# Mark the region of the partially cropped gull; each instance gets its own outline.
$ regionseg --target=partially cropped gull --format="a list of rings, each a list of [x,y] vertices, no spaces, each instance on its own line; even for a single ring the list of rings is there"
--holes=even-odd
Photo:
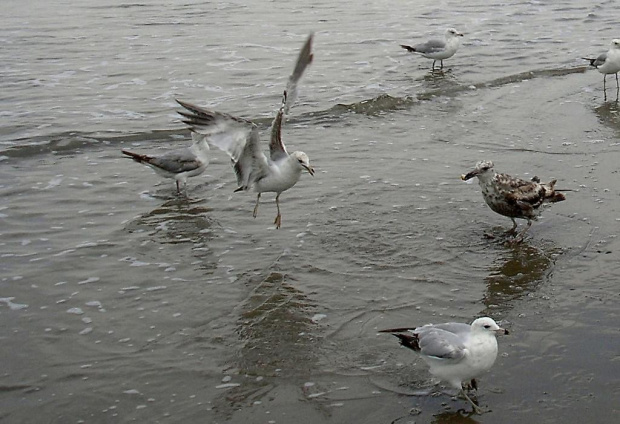
[[[276,192],[277,213],[274,223],[278,229],[281,225],[281,216],[279,200],[281,194],[295,185],[304,170],[314,176],[314,170],[307,155],[303,152],[297,151],[289,154],[282,140],[281,132],[285,117],[297,97],[297,85],[306,68],[312,61],[312,46],[313,36],[310,35],[301,50],[293,72],[289,79],[283,95],[282,103],[272,124],[269,158],[261,152],[257,125],[250,121],[223,113],[210,110],[182,101],[176,101],[187,110],[179,112],[191,131],[206,137],[208,143],[221,149],[230,155],[237,179],[238,187],[235,191],[245,191],[253,189],[257,194],[256,204],[252,216],[257,216],[261,194],[265,192]]]
[[[516,234],[517,225],[515,218],[527,220],[527,226],[515,237],[514,242],[518,243],[522,241],[525,234],[532,224],[532,220],[537,220],[543,205],[547,203],[553,203],[565,200],[565,195],[554,189],[557,179],[545,184],[535,177],[528,181],[513,177],[507,174],[499,174],[494,171],[494,164],[490,161],[481,161],[476,164],[475,170],[461,176],[464,181],[477,177],[481,188],[483,197],[488,206],[496,213],[510,218],[514,225],[507,233]]]
[[[407,327],[382,330],[379,332],[390,333],[397,337],[402,345],[417,352],[425,362],[429,365],[431,374],[458,390],[473,407],[476,413],[485,412],[466,394],[465,387],[477,389],[477,383],[475,379],[490,369],[495,362],[498,352],[496,334],[508,334],[507,330],[500,328],[492,318],[486,317],[481,317],[468,324],[452,322],[434,325],[430,324],[418,327]]]
[[[597,58],[583,58],[589,61],[591,66],[595,67],[598,71],[604,75],[604,95],[606,100],[606,74],[615,74],[617,89],[617,94],[620,89],[620,86],[618,82],[618,72],[620,72],[620,39],[614,39],[611,43],[610,49],[605,53],[600,54]]]
[[[204,137],[199,134],[192,134],[193,143],[189,147],[170,151],[160,155],[153,155],[137,153],[122,149],[122,153],[139,163],[149,166],[158,174],[167,178],[173,178],[176,183],[177,193],[181,192],[181,184],[185,189],[187,178],[202,174],[205,170],[209,162],[208,157],[209,147]]]
[[[464,35],[453,28],[450,28],[445,31],[444,40],[432,39],[423,43],[417,44],[413,46],[405,45],[400,46],[410,52],[421,54],[424,58],[433,59],[432,69],[434,70],[436,61],[440,60],[440,69],[443,69],[443,60],[452,57],[458,49],[460,42],[460,38]]]

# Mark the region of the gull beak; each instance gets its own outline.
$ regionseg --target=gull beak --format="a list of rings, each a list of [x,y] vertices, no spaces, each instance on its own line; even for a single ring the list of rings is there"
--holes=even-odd
[[[461,175],[461,180],[466,181],[478,175],[478,172],[476,171],[472,171],[466,174]]]
[[[500,327],[499,329],[495,330],[496,334],[501,335],[506,335],[510,334],[508,330]]]
[[[457,36],[459,36],[463,37],[465,35],[462,33],[458,33]]]
[[[308,172],[311,176],[314,176],[314,168],[312,166],[303,164],[302,165]]]

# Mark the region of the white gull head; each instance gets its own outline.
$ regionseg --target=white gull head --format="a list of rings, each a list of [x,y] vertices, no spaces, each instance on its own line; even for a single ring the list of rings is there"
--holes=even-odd
[[[297,161],[297,162],[301,168],[307,170],[309,174],[313,176],[314,174],[314,170],[310,163],[309,157],[303,152],[299,151],[295,151],[289,156],[293,158],[293,159]]]
[[[481,182],[486,181],[494,176],[495,172],[493,170],[494,165],[492,161],[484,160],[478,162],[474,170],[468,173],[461,176],[462,180],[466,181],[474,177],[478,177]]]

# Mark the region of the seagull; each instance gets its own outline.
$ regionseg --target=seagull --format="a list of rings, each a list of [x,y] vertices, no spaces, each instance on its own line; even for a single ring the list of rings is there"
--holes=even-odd
[[[565,195],[554,189],[557,179],[545,184],[541,183],[539,178],[535,177],[530,181],[519,179],[506,174],[498,174],[493,170],[494,164],[490,161],[479,161],[473,171],[461,176],[462,181],[466,181],[474,177],[478,177],[483,197],[488,206],[496,213],[511,218],[513,225],[507,234],[515,234],[517,226],[515,218],[526,219],[528,223],[525,229],[515,237],[514,242],[518,243],[522,241],[524,235],[532,224],[532,220],[536,220],[542,205],[548,202],[553,203],[565,200]]]
[[[480,414],[484,412],[466,393],[464,389],[464,383],[477,390],[476,377],[489,370],[495,362],[498,352],[496,333],[508,334],[507,330],[500,328],[492,318],[486,317],[481,317],[468,324],[452,322],[434,325],[430,324],[415,328],[408,327],[382,330],[380,332],[392,334],[397,337],[402,345],[419,353],[422,359],[429,365],[431,374],[458,390],[473,407],[475,412]]]
[[[607,52],[600,55],[596,58],[582,58],[589,61],[591,66],[595,67],[598,71],[604,75],[604,84],[605,100],[606,98],[606,74],[615,74],[617,86],[617,93],[620,88],[618,81],[618,72],[620,72],[620,39],[613,39],[610,48]]]
[[[436,61],[440,59],[440,69],[443,69],[443,60],[452,57],[458,49],[461,40],[457,37],[463,37],[463,34],[453,28],[449,28],[445,32],[444,40],[433,39],[423,43],[412,46],[404,45],[400,46],[410,52],[419,53],[424,57],[429,59],[433,59],[432,69],[434,70]]]
[[[281,216],[279,198],[282,193],[295,185],[305,169],[313,177],[314,170],[307,155],[299,150],[289,154],[282,140],[281,131],[285,116],[297,97],[297,84],[306,68],[313,60],[312,47],[313,34],[311,34],[302,48],[293,72],[290,76],[283,96],[282,103],[272,124],[269,158],[261,152],[257,125],[250,121],[223,113],[209,110],[177,99],[177,103],[187,110],[178,113],[184,117],[183,122],[189,126],[191,131],[206,137],[209,143],[228,153],[232,160],[233,167],[236,174],[238,187],[234,192],[252,190],[258,193],[253,215],[256,219],[261,193],[266,192],[276,192],[277,215],[274,221],[276,228],[281,228]]]
[[[181,192],[181,182],[185,189],[187,178],[202,174],[205,170],[209,162],[208,155],[209,147],[206,141],[206,137],[192,133],[193,144],[186,148],[170,151],[161,155],[154,156],[136,153],[126,150],[121,150],[123,154],[128,156],[135,161],[151,167],[158,174],[164,177],[175,179],[176,183],[177,193]]]

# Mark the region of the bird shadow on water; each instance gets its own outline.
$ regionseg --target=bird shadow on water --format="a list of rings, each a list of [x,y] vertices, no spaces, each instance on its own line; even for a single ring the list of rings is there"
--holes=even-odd
[[[503,250],[489,269],[490,273],[485,279],[488,287],[483,300],[486,309],[481,314],[504,314],[514,307],[514,302],[534,291],[548,278],[552,271],[557,257],[563,253],[562,249],[547,242],[542,242],[537,245],[531,244],[526,240],[521,243],[510,245]]]
[[[402,416],[392,420],[389,424],[404,424],[414,422],[413,417],[418,415],[425,422],[429,422],[433,424],[476,424],[480,422],[473,418],[481,416],[479,415],[469,408],[460,408],[456,410],[449,410],[442,412],[433,414],[429,417],[423,416],[426,415],[420,408],[412,408],[407,415]]]
[[[475,424],[479,422],[471,417],[476,416],[473,412],[461,409],[454,412],[445,412],[438,414],[434,415],[431,424]]]
[[[259,402],[281,384],[282,378],[311,374],[317,367],[318,356],[315,350],[317,326],[311,315],[316,306],[302,291],[293,286],[293,277],[269,269],[267,276],[248,275],[245,279],[251,290],[245,300],[240,303],[235,312],[238,317],[235,330],[238,336],[235,346],[236,352],[226,364],[227,372],[245,377],[245,384],[232,388],[213,402],[214,409],[221,417],[230,417],[233,412],[243,406]]]
[[[594,108],[594,112],[598,118],[601,124],[609,127],[619,132],[620,132],[620,108],[618,102],[618,98],[614,101],[610,102],[605,102],[599,106]]]
[[[183,195],[179,195],[168,200],[156,208],[135,218],[126,225],[125,229],[131,233],[146,232],[153,239],[162,243],[172,243],[199,242],[209,238],[217,222],[207,215],[213,210],[203,205],[205,199],[193,199]]]

